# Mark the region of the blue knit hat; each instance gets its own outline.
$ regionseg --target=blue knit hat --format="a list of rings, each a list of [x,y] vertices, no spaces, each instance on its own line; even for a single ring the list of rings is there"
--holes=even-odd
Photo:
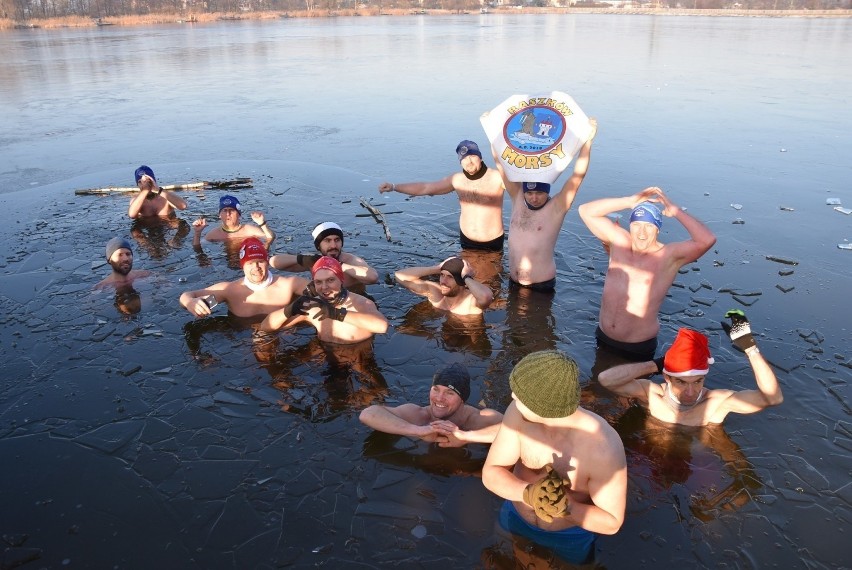
[[[468,140],[463,140],[457,145],[456,151],[459,161],[469,155],[473,155],[478,156],[481,160],[482,155],[480,150],[478,146],[475,142]]]
[[[137,186],[141,178],[145,175],[151,177],[155,184],[157,183],[156,178],[153,171],[150,167],[145,165],[142,165],[136,169],[134,174]]]
[[[235,197],[229,195],[225,195],[220,198],[219,203],[219,212],[225,208],[231,208],[235,209],[239,213],[241,213],[241,206],[239,200]]]

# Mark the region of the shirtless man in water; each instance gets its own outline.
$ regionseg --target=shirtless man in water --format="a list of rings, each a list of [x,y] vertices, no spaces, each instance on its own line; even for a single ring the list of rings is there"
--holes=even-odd
[[[200,290],[183,292],[179,298],[181,305],[197,318],[210,316],[212,303],[227,303],[229,313],[239,317],[257,317],[268,314],[298,297],[308,284],[306,279],[299,277],[284,277],[272,275],[269,270],[267,250],[259,239],[253,237],[243,240],[239,252],[240,263],[245,278],[229,282],[221,282]]]
[[[143,165],[136,169],[134,176],[139,192],[132,199],[128,209],[128,217],[135,219],[141,217],[169,217],[174,215],[174,209],[185,210],[187,206],[186,201],[174,192],[163,190],[158,185],[154,173],[150,167]]]
[[[424,441],[436,443],[440,447],[459,447],[469,443],[491,443],[499,430],[502,414],[489,408],[479,409],[465,403],[470,395],[470,375],[463,365],[456,363],[445,367],[434,374],[427,407],[409,403],[394,407],[372,405],[360,412],[359,421],[378,431],[417,438]]]
[[[133,255],[130,243],[126,240],[118,237],[114,237],[106,243],[105,251],[106,259],[112,270],[110,274],[95,286],[99,289],[109,286],[113,286],[117,288],[132,286],[134,280],[138,278],[143,278],[149,276],[152,272],[144,270],[133,270]]]
[[[388,321],[378,310],[375,304],[365,297],[349,291],[343,287],[344,276],[341,265],[335,258],[323,256],[314,265],[312,269],[313,280],[302,295],[286,306],[270,313],[261,325],[262,329],[269,332],[276,331],[283,327],[291,327],[300,323],[309,323],[316,329],[319,340],[329,343],[344,344],[353,344],[371,339],[374,334],[382,334],[387,331]]]
[[[651,187],[631,196],[596,200],[579,206],[580,217],[595,236],[609,247],[609,265],[603,288],[598,327],[596,333],[598,342],[614,349],[625,357],[635,361],[651,361],[656,350],[659,329],[658,312],[668,290],[683,265],[697,260],[715,244],[716,237],[707,227],[677,206],[659,188]],[[663,216],[674,218],[682,224],[689,234],[690,240],[666,244],[657,241]],[[613,223],[606,215],[627,208],[632,208],[629,231]]]
[[[483,163],[481,151],[475,142],[463,139],[455,149],[462,168],[462,172],[452,174],[440,180],[432,182],[416,182],[396,184],[385,182],[378,187],[381,193],[394,191],[413,196],[442,195],[455,191],[460,203],[460,240],[462,249],[470,249],[502,252],[504,239],[502,211],[504,193],[502,176],[498,170],[490,169]]]
[[[576,158],[573,174],[564,184],[560,192],[551,198],[549,194],[551,184],[536,182],[512,182],[505,179],[505,186],[512,200],[512,210],[509,237],[509,259],[510,279],[514,285],[548,292],[555,290],[556,265],[553,257],[556,244],[564,219],[572,204],[589,167],[592,142],[597,130],[597,122],[590,118],[591,134]],[[499,171],[503,170],[496,156]]]
[[[513,369],[509,378],[513,401],[506,410],[502,425],[491,447],[482,472],[483,483],[488,489],[507,500],[501,511],[500,522],[503,527],[553,549],[560,557],[575,563],[585,562],[593,546],[596,534],[615,534],[624,522],[627,485],[627,471],[624,449],[618,433],[601,417],[580,407],[579,369],[575,361],[562,352],[547,350],[526,355]]]
[[[312,231],[312,235],[317,254],[290,254],[286,253],[274,255],[270,260],[270,264],[276,269],[294,272],[309,271],[320,257],[329,256],[339,261],[343,269],[344,277],[344,286],[349,288],[359,284],[365,285],[378,283],[378,272],[363,259],[351,253],[343,251],[344,241],[343,229],[337,223],[328,221],[318,224]]]
[[[206,234],[205,239],[211,242],[220,242],[234,240],[243,240],[252,236],[263,241],[267,249],[275,238],[275,234],[268,225],[263,212],[259,211],[252,211],[250,215],[256,226],[245,224],[240,221],[242,210],[239,200],[235,196],[226,195],[219,198],[219,217],[221,221],[220,227],[213,228]],[[194,234],[193,247],[200,248],[201,234],[207,224],[206,219],[202,217],[193,222]]]
[[[397,282],[416,294],[425,296],[436,309],[444,310],[457,315],[480,315],[493,302],[493,293],[487,286],[477,281],[470,265],[460,257],[451,257],[438,265],[426,267],[415,267],[398,270],[395,274]],[[423,279],[425,276],[439,274],[438,283]]]
[[[653,361],[623,364],[601,372],[598,377],[600,384],[619,395],[635,399],[647,408],[652,416],[664,422],[692,426],[701,426],[721,423],[729,413],[751,414],[782,403],[783,396],[774,372],[762,356],[752,336],[749,322],[742,311],[732,310],[725,315],[732,320],[732,324],[722,323],[729,332],[733,344],[746,354],[757,384],[757,390],[708,389],[703,386],[713,360],[710,354],[707,337],[699,332],[685,328],[680,329],[674,342],[663,358]],[[663,375],[664,382],[660,385],[644,378],[658,373]]]

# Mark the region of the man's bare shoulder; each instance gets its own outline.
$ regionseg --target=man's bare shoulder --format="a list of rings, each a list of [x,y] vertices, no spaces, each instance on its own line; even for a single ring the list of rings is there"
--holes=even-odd
[[[309,281],[305,278],[297,276],[290,276],[276,275],[271,286],[277,289],[297,290],[301,291],[308,285]]]

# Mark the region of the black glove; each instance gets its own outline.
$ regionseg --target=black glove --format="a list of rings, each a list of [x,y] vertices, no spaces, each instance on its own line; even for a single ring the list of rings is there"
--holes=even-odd
[[[325,299],[321,298],[315,298],[317,299],[312,299],[316,304],[312,306],[318,306],[320,310],[319,314],[315,317],[319,320],[324,320],[325,318],[329,318],[342,322],[347,314],[347,309],[342,307],[336,307],[331,303]]]
[[[655,364],[657,368],[656,374],[662,374],[664,369],[664,355],[659,357],[652,360]]]
[[[315,297],[319,297],[318,293],[317,293],[315,285],[313,281],[310,281],[302,294],[306,296]]]
[[[320,259],[321,255],[311,254],[301,254],[301,253],[296,256],[297,265],[311,269],[315,263]]]
[[[744,351],[748,349],[756,346],[751,330],[749,322],[743,311],[737,309],[727,311],[725,317],[731,319],[731,325],[724,321],[721,322],[722,327],[730,337],[733,344],[738,348]]]
[[[284,315],[288,318],[294,315],[308,315],[307,310],[318,305],[318,300],[304,295],[297,297],[294,302],[284,307]]]

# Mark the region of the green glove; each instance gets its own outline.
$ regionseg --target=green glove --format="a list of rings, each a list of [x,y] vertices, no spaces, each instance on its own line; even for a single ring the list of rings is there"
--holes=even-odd
[[[724,321],[721,322],[722,327],[730,337],[733,344],[738,348],[744,351],[756,346],[756,344],[752,335],[749,321],[742,310],[734,309],[725,313],[725,317],[731,320],[730,324]]]
[[[536,516],[547,522],[552,522],[554,517],[563,517],[570,513],[570,498],[567,492],[570,487],[570,480],[561,477],[553,468],[551,464],[546,466],[547,473],[543,478],[534,483],[530,483],[525,489],[523,495],[523,501],[534,509]]]
[[[297,265],[311,269],[315,263],[320,259],[321,255],[311,254],[301,254],[301,253],[296,256]]]

